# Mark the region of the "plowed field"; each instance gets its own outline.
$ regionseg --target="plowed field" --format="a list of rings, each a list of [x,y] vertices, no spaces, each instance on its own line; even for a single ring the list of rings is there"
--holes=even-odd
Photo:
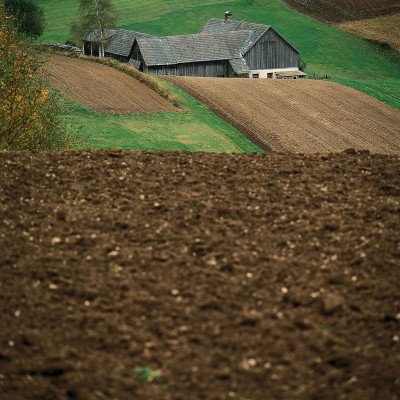
[[[243,134],[263,149],[281,152],[313,152],[342,151],[347,148],[367,149],[374,153],[391,154],[400,154],[400,112],[377,99],[353,89],[335,83],[309,80],[274,80],[178,77],[165,77],[165,79],[177,85],[205,104],[213,112],[234,126]]]
[[[65,93],[74,100],[98,112],[115,113],[148,113],[172,111],[178,110],[171,103],[143,84],[128,75],[107,66],[81,59],[71,58],[60,55],[50,55],[48,61],[45,65],[45,69],[50,75],[50,81],[53,86],[59,90]]]
[[[364,38],[382,43],[386,43],[399,53],[400,51],[400,13],[396,14],[369,19],[356,21],[350,21],[342,23],[338,26],[341,28]]]
[[[397,156],[360,154],[290,155],[281,154],[243,155],[192,153],[94,151],[47,154],[0,154],[0,400],[286,400],[290,399],[313,400],[396,400],[400,398],[400,162]]]
[[[321,0],[284,0],[290,7],[302,13],[317,19],[329,22],[339,22],[372,18],[396,13],[400,13],[400,0]]]

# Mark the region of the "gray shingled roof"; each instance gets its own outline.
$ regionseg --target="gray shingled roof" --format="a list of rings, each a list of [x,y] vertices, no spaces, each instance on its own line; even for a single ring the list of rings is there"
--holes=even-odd
[[[266,25],[253,23],[249,23],[244,21],[239,21],[211,18],[200,31],[199,34],[208,33],[225,32],[232,31],[249,30],[254,31],[250,41],[245,49],[243,49],[243,55],[247,52],[267,30],[271,29],[275,32],[289,45],[297,52],[300,54],[300,52],[289,42],[272,27],[270,25]]]
[[[107,53],[127,57],[130,53],[136,39],[145,62],[148,66],[167,65],[195,62],[226,60],[231,60],[232,68],[238,73],[248,72],[249,68],[242,57],[257,41],[267,30],[272,29],[296,51],[300,53],[271,26],[239,21],[219,19],[214,18],[208,21],[199,34],[161,37],[156,37],[143,33],[125,30],[105,30],[106,39],[109,41],[105,50]],[[87,35],[83,40],[95,42],[100,42],[100,35],[98,30]]]
[[[231,59],[229,62],[235,73],[240,74],[244,74],[252,72],[246,61],[244,58],[237,58],[235,59]]]
[[[138,38],[137,40],[141,53],[141,54],[147,65],[171,65],[176,64],[176,59],[171,49],[167,38],[163,37],[156,37],[152,38]]]
[[[123,56],[129,56],[134,42],[136,38],[150,38],[154,36],[143,33],[131,31],[120,29],[111,37],[109,42],[105,50],[108,53]]]
[[[82,40],[84,41],[95,42],[101,42],[101,38],[100,31],[98,30],[94,30],[96,31],[91,32],[85,36]],[[118,32],[117,30],[104,29],[105,39],[107,40]]]
[[[164,65],[169,65],[194,62],[225,60],[242,58],[242,49],[246,48],[254,32],[241,30],[237,32],[220,32],[191,35],[171,36],[159,38],[139,38],[138,43],[145,62],[147,66]]]

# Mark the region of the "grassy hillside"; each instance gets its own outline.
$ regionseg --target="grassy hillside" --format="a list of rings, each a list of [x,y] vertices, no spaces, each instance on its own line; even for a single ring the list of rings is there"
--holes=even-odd
[[[165,82],[180,96],[184,103],[184,110],[180,112],[157,113],[148,115],[144,114],[105,114],[97,113],[71,100],[66,100],[66,117],[68,131],[75,134],[86,142],[87,147],[103,149],[115,147],[121,147],[125,150],[131,149],[138,150],[178,150],[216,152],[230,152],[234,153],[247,152],[264,152],[248,140],[235,129],[211,113],[208,109],[181,90]]]
[[[310,1],[300,0],[284,0],[290,7],[304,14],[311,16],[316,19],[327,22],[341,22],[346,21],[361,20],[369,18],[374,18],[386,15],[396,14],[400,12],[400,2],[397,0],[314,0]]]
[[[338,80],[337,82],[342,84],[353,88],[366,93],[400,110],[400,81],[384,81],[366,80],[358,81]]]
[[[346,30],[364,38],[387,44],[400,53],[400,14],[393,15],[370,19],[343,23],[339,25],[340,28]]]
[[[374,46],[366,41],[352,34],[314,20],[290,9],[287,5],[280,0],[246,0],[226,1],[205,0],[200,3],[184,0],[176,0],[172,2],[165,0],[113,0],[120,13],[119,27],[145,32],[156,35],[164,35],[196,33],[210,18],[217,17],[222,18],[224,13],[227,9],[233,11],[235,20],[244,18],[248,21],[272,25],[301,51],[303,59],[307,62],[309,72],[318,75],[327,75],[343,79],[400,79],[400,70],[396,62],[390,60]],[[66,0],[61,3],[48,0],[38,0],[44,8],[48,27],[42,41],[65,42],[68,35],[69,27],[78,6],[74,0]]]

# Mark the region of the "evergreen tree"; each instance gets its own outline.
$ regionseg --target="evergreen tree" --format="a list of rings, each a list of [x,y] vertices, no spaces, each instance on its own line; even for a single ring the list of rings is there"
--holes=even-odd
[[[6,12],[11,15],[15,18],[18,31],[32,38],[36,38],[42,35],[45,27],[45,23],[43,9],[36,4],[36,0],[4,0],[4,7]]]

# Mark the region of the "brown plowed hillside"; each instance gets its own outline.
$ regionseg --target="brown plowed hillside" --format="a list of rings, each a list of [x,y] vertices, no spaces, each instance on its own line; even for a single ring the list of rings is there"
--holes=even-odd
[[[400,0],[321,0],[284,0],[284,2],[294,9],[302,13],[323,21],[332,22],[339,22],[371,18],[398,13],[400,13]]]
[[[178,110],[172,104],[152,90],[140,82],[124,73],[107,66],[81,59],[71,58],[60,55],[50,55],[45,65],[45,69],[50,75],[50,83],[59,90],[65,93],[74,100],[98,112],[115,113],[148,113],[172,111]]]
[[[375,153],[390,154],[400,154],[400,112],[386,104],[368,95],[336,83],[308,80],[270,80],[211,78],[167,77],[164,78],[180,87],[202,102],[216,114],[234,126],[247,137],[263,149],[281,152],[315,152],[342,151],[348,148],[365,149]]]

